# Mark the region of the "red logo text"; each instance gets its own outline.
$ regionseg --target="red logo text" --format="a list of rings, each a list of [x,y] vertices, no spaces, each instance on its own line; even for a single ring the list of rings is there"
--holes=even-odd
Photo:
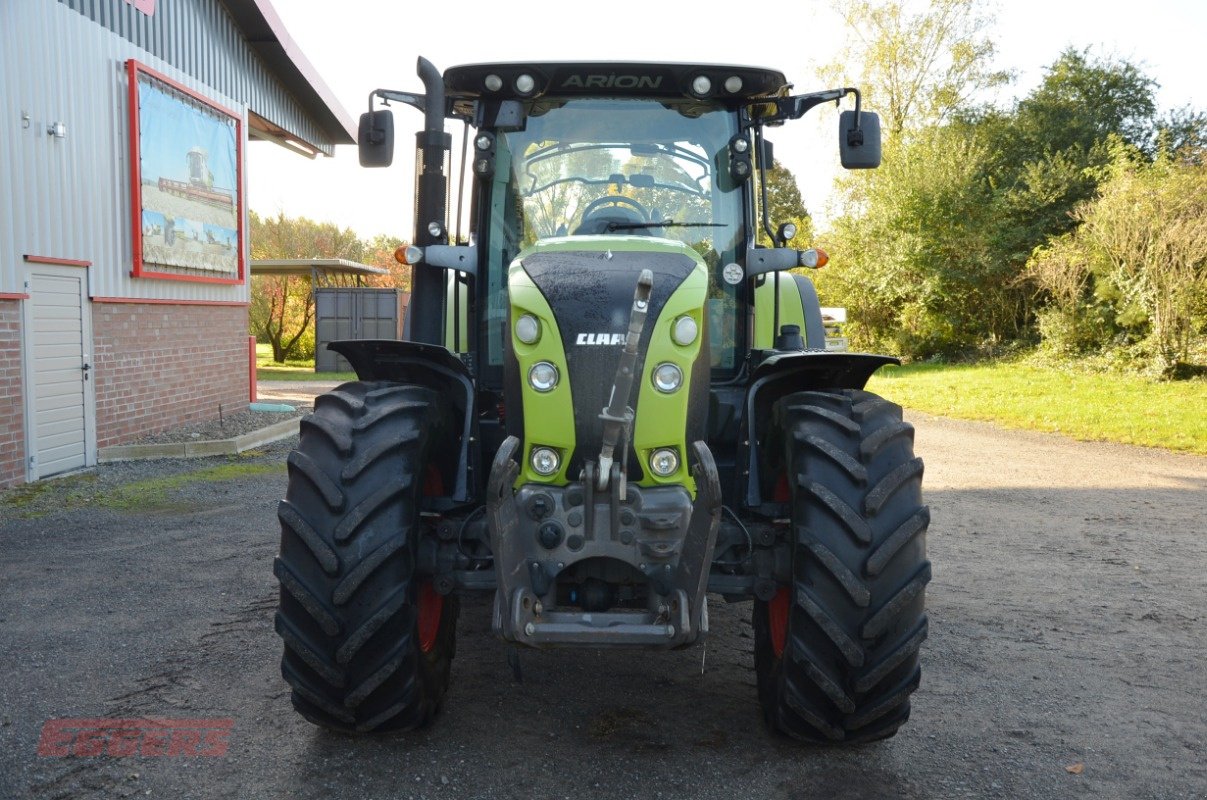
[[[225,756],[234,719],[97,718],[93,719],[52,719],[44,724],[37,750],[39,756],[49,757],[136,756]]]

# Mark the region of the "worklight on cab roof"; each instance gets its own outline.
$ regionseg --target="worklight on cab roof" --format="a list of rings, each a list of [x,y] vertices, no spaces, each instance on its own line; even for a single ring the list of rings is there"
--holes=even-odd
[[[701,96],[706,95],[709,93],[712,87],[711,81],[707,76],[701,75],[695,78],[692,83],[692,91],[696,94]]]
[[[484,85],[487,90],[493,92],[497,92],[502,88],[503,84],[501,77],[495,74],[488,74],[484,80]]]
[[[518,76],[515,81],[515,88],[518,93],[527,95],[534,90],[535,84],[534,78],[530,75],[525,73]]]
[[[732,94],[739,92],[743,86],[743,80],[738,76],[734,75],[727,78],[724,84],[724,87],[726,91]]]

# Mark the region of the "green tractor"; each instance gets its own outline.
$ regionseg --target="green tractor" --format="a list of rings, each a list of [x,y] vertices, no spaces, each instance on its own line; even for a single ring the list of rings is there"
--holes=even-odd
[[[874,168],[880,161],[880,122],[851,87],[798,95],[778,70],[699,64],[615,63],[518,63],[459,66],[443,73],[419,58],[423,94],[376,89],[359,124],[361,165],[388,166],[394,154],[390,100],[419,108],[426,123],[417,136],[416,235],[400,258],[414,267],[406,340],[343,341],[329,345],[349,361],[359,378],[317,398],[289,462],[288,494],[279,507],[283,543],[274,567],[281,589],[276,629],[285,642],[282,670],[298,712],[317,725],[354,733],[410,730],[432,721],[448,688],[460,597],[476,592],[493,598],[493,631],[510,646],[687,648],[709,632],[708,601],[751,602],[759,702],[770,728],[809,743],[865,742],[891,736],[905,722],[920,675],[917,653],[927,633],[923,591],[931,575],[923,541],[930,515],[921,502],[922,465],[899,406],[862,390],[869,376],[893,357],[825,351],[825,330],[814,286],[797,268],[823,266],[825,253],[788,249],[792,225],[774,226],[765,196],[772,150],[764,131],[851,94],[855,108],[840,112],[838,148],[845,168]],[[452,181],[450,118],[464,125],[460,181]],[[460,238],[464,193],[451,187],[469,185],[467,237]]]

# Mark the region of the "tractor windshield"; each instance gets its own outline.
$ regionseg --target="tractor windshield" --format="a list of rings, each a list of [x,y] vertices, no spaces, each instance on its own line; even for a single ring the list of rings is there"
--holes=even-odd
[[[726,178],[718,178],[718,168],[728,170],[728,141],[737,131],[736,116],[719,105],[632,98],[588,98],[554,101],[531,110],[524,130],[498,133],[495,174],[490,197],[490,316],[496,321],[487,332],[489,361],[501,360],[502,329],[495,326],[506,318],[505,265],[522,249],[544,238],[583,235],[655,236],[682,241],[700,254],[712,273],[709,326],[714,367],[724,371],[735,367],[737,328],[735,287],[721,279],[721,266],[735,260],[743,232],[743,193]]]

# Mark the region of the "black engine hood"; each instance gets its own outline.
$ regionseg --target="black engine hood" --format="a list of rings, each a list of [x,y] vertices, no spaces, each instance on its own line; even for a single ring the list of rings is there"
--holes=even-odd
[[[541,251],[522,258],[522,266],[550,305],[562,338],[573,399],[577,446],[569,464],[571,474],[576,476],[583,457],[596,457],[601,445],[601,425],[597,415],[607,406],[627,328],[637,280],[643,268],[653,271],[654,278],[650,306],[640,345],[637,375],[643,374],[644,358],[655,323],[669,298],[694,269],[696,262],[687,254],[666,252],[585,250],[580,252]],[[628,404],[634,407],[643,382],[637,380]]]

